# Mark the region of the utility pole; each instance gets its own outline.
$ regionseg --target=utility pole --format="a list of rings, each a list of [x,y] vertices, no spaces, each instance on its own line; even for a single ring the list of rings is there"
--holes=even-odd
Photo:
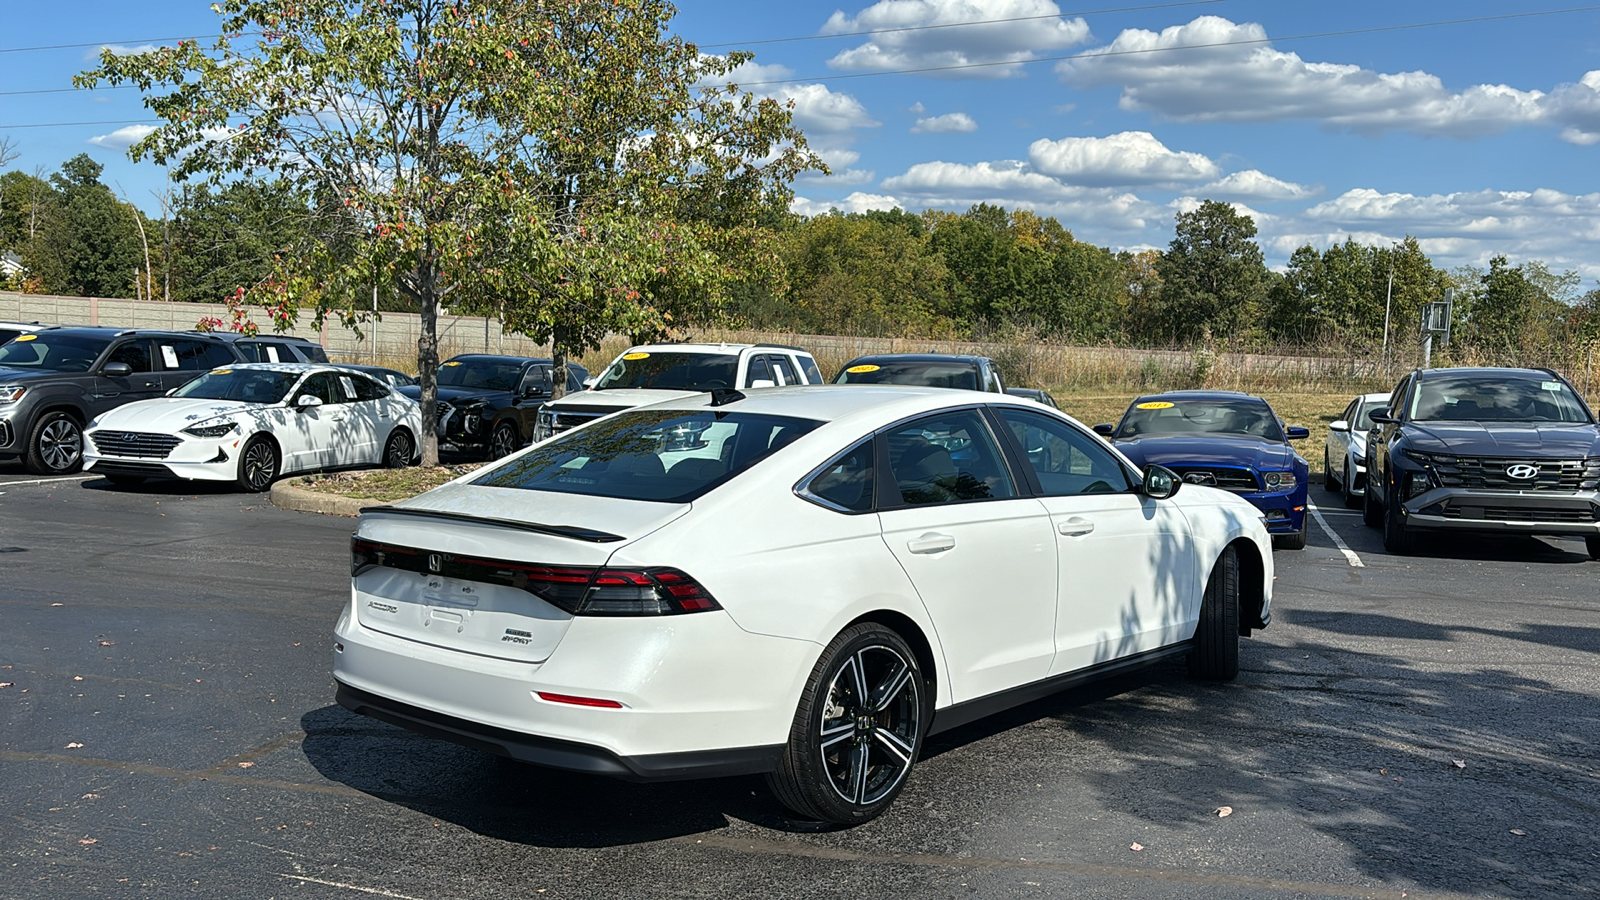
[[[1389,377],[1390,370],[1389,359],[1389,345],[1390,319],[1392,303],[1392,292],[1394,276],[1394,267],[1391,259],[1386,296],[1384,329],[1383,337],[1382,361],[1385,380]]]

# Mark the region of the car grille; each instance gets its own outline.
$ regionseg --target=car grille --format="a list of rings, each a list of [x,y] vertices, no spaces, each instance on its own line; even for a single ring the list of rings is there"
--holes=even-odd
[[[9,446],[13,441],[13,433],[10,421],[0,420],[0,446]]]
[[[611,413],[630,408],[626,406],[605,407],[585,406],[581,411],[575,410],[561,410],[551,409],[552,416],[551,421],[552,433],[560,433]]]
[[[1521,491],[1549,491],[1569,492],[1600,489],[1600,457],[1584,459],[1542,459],[1429,455],[1428,459],[1441,486],[1458,488]],[[1532,478],[1512,478],[1506,470],[1516,465],[1530,465],[1537,468],[1538,474]]]
[[[1203,466],[1173,467],[1173,469],[1186,483],[1217,487],[1236,492],[1253,493],[1260,489],[1256,476],[1251,470],[1233,467]]]
[[[131,432],[101,431],[90,436],[100,454],[110,456],[138,458],[163,459],[181,442],[178,437],[166,434]]]
[[[441,436],[446,433],[450,419],[454,412],[453,407],[448,403],[441,401],[436,401],[436,433]]]
[[[1460,520],[1509,521],[1551,523],[1588,523],[1597,521],[1597,513],[1592,510],[1567,508],[1563,509],[1546,508],[1502,507],[1475,507],[1452,504],[1441,510],[1444,518]]]

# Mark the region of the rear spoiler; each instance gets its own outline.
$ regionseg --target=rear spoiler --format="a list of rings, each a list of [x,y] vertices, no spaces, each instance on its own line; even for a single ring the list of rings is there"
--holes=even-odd
[[[387,506],[363,507],[359,513],[420,517],[489,525],[595,543],[610,543],[626,540],[624,536],[578,526],[556,525],[478,516],[462,513],[421,508]]]

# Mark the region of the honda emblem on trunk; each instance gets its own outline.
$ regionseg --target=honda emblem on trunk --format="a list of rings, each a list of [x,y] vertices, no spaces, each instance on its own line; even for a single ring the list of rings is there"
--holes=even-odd
[[[1526,480],[1535,478],[1539,473],[1539,467],[1529,464],[1515,464],[1507,467],[1505,471],[1508,476],[1515,479]]]
[[[443,554],[435,553],[430,553],[428,557],[428,568],[430,573],[438,574],[441,570],[444,559]]]

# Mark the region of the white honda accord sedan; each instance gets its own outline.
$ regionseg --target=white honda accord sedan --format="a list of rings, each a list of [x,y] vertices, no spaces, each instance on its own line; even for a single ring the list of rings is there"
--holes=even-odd
[[[278,476],[298,471],[368,465],[406,466],[415,462],[421,412],[416,403],[364,373],[325,364],[295,363],[258,363],[216,369],[174,390],[168,397],[132,402],[102,414],[87,427],[83,471],[103,475],[116,484],[135,484],[152,477],[235,482],[246,491],[265,491]]]
[[[1268,624],[1273,568],[1270,539],[1257,509],[1228,491],[1181,484],[1168,469],[1141,471],[1081,424],[1029,400],[926,388],[822,386],[712,393],[614,413],[403,503],[364,510],[352,543],[352,599],[336,624],[334,673],[342,706],[416,731],[542,765],[644,781],[765,772],[778,800],[803,817],[841,824],[866,822],[893,802],[928,736],[1092,678],[1181,654],[1195,677],[1227,681],[1237,674],[1239,637]]]

